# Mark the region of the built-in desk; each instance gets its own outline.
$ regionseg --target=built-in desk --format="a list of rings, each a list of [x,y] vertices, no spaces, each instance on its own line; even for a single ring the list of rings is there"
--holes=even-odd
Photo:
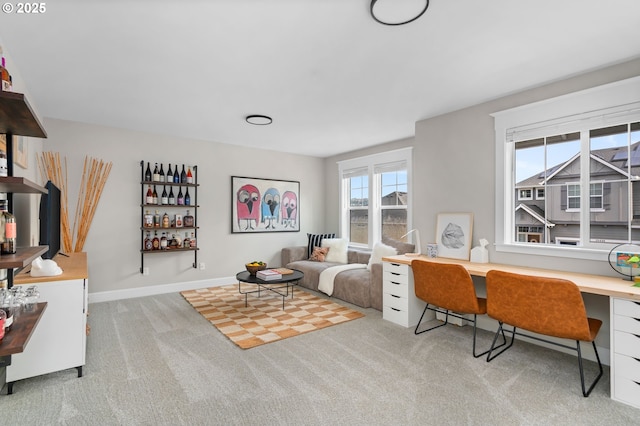
[[[418,300],[415,296],[413,279],[410,270],[411,262],[415,259],[441,263],[459,264],[465,267],[471,275],[483,277],[491,270],[498,270],[520,274],[549,277],[569,280],[575,283],[583,293],[609,296],[610,305],[610,336],[611,398],[640,408],[640,287],[633,287],[634,283],[619,277],[612,277],[510,265],[487,263],[474,263],[467,261],[443,258],[434,258],[399,255],[384,257],[383,290],[388,286],[386,273],[398,277],[398,283],[407,282],[408,309],[404,312],[401,308],[391,308],[388,318],[383,307],[383,318],[388,319],[404,326],[415,325],[414,317],[416,310],[410,308]],[[383,305],[386,297],[383,293]],[[392,297],[390,303],[396,303]]]

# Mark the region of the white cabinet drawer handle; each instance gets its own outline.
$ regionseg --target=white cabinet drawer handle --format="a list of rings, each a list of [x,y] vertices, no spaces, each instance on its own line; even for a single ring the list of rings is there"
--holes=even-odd
[[[400,274],[399,273],[391,272],[392,275],[399,276]]]
[[[390,308],[395,311],[400,312],[400,310],[395,308]]]
[[[400,285],[400,283],[396,282],[390,281],[390,283],[396,285]]]
[[[396,298],[400,298],[400,296],[394,295],[389,295],[392,297]]]
[[[400,264],[396,263],[391,263],[391,265],[396,266],[398,266],[399,268]]]

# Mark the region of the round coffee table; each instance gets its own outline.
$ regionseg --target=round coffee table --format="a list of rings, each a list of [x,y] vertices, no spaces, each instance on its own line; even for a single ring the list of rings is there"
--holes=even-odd
[[[283,274],[282,278],[270,280],[263,280],[251,274],[247,271],[243,271],[236,274],[236,278],[238,281],[238,292],[245,295],[245,308],[247,305],[247,294],[258,293],[258,297],[260,297],[260,292],[264,290],[272,292],[282,297],[282,305],[284,310],[285,299],[290,295],[292,299],[294,287],[304,276],[304,272],[297,270],[293,270],[293,272],[289,274]],[[241,283],[255,284],[257,288],[256,290],[246,291],[242,291],[241,287]]]

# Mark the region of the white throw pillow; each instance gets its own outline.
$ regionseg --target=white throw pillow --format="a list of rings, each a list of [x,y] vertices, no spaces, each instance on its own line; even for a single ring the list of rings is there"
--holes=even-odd
[[[347,252],[348,248],[348,240],[344,239],[336,238],[323,238],[321,244],[322,247],[328,247],[329,251],[325,258],[325,262],[335,262],[344,264],[348,264],[348,256]]]
[[[380,242],[376,242],[374,245],[373,250],[370,257],[369,262],[367,266],[367,270],[371,270],[371,265],[374,263],[381,263],[383,257],[397,255],[398,253],[397,249],[393,247],[384,244]]]

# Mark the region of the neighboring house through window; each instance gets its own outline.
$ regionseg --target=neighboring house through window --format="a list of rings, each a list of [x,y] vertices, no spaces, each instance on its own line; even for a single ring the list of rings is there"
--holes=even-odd
[[[384,236],[400,240],[403,235],[410,229],[411,171],[411,147],[387,152],[338,162],[341,183],[340,206],[341,211],[340,234],[350,240],[350,245],[372,248],[374,243]]]
[[[640,243],[640,95],[640,76],[607,85],[494,114],[496,125],[497,183],[505,192],[496,194],[496,250],[501,251],[599,259],[615,245],[622,243]]]

